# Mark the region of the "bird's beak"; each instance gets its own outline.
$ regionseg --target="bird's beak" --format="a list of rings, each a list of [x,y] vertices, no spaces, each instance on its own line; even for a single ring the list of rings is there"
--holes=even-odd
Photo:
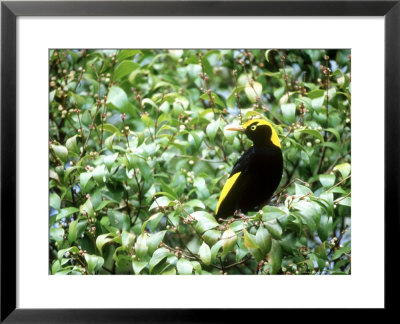
[[[234,125],[230,126],[228,126],[224,129],[226,130],[233,131],[245,132],[245,129],[241,126]]]

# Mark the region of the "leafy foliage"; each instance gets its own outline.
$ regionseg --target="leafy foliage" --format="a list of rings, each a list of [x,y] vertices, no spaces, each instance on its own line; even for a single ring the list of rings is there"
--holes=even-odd
[[[350,119],[351,93],[350,52],[345,50],[123,50],[50,50],[50,181],[50,273],[58,274],[349,274],[351,255],[350,229],[351,193]],[[234,163],[251,143],[245,136],[223,130],[227,124],[242,122],[255,116],[268,119],[275,124],[282,144],[284,171],[281,184],[270,204],[259,211],[222,220],[215,219],[214,213],[221,190]]]

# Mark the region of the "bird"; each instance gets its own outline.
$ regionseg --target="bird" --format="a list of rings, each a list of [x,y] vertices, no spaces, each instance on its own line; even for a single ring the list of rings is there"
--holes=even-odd
[[[217,219],[224,219],[238,213],[246,213],[250,211],[257,211],[267,204],[281,181],[283,170],[283,159],[280,142],[279,138],[271,123],[262,119],[250,119],[240,126],[229,126],[224,130],[238,131],[242,132],[254,143],[236,162],[221,192],[216,209],[216,215]]]

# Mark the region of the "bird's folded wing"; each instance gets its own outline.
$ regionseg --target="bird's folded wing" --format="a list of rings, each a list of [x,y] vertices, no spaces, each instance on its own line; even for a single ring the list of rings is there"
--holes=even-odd
[[[218,214],[218,211],[220,206],[222,202],[228,194],[231,189],[237,180],[241,173],[242,172],[238,172],[230,176],[224,186],[219,199],[216,210],[216,214]]]
[[[216,210],[216,214],[218,214],[218,211],[221,204],[226,197],[229,193],[234,185],[238,180],[239,176],[247,170],[249,163],[249,158],[253,149],[254,148],[251,148],[245,152],[238,160],[235,164],[229,177],[227,181],[224,186],[219,199]]]
[[[253,151],[253,147],[252,147],[246,151],[238,160],[235,164],[231,172],[230,177],[235,174],[239,172],[242,172],[247,170],[249,163],[249,159]]]

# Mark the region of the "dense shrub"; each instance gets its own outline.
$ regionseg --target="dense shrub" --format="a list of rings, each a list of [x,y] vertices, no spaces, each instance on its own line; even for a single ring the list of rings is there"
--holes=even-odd
[[[51,50],[49,63],[50,175],[50,246],[49,270],[51,274],[349,274],[351,254],[350,233],[351,190],[350,122],[351,92],[350,54],[347,50]],[[221,190],[234,163],[251,143],[245,136],[223,130],[227,124],[238,123],[258,115],[273,122],[281,140],[284,159],[284,171],[280,186],[270,204],[257,212],[226,220],[215,220],[215,210]]]

